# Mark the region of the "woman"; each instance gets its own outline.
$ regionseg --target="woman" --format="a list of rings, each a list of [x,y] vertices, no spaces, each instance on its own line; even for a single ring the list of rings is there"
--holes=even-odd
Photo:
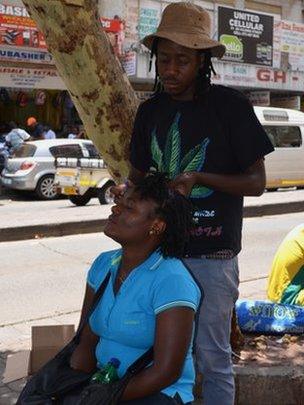
[[[134,377],[127,386],[122,399],[123,404],[142,404],[151,405],[191,403],[193,399],[194,369],[191,355],[194,317],[200,301],[200,291],[190,275],[178,257],[182,256],[191,224],[191,211],[189,203],[182,195],[168,189],[166,180],[163,175],[151,174],[134,187],[129,188],[116,205],[112,207],[112,212],[103,233],[122,245],[121,249],[101,254],[94,262],[88,274],[86,292],[82,312],[82,318],[92,303],[94,293],[110,270],[111,274],[110,281],[100,302],[90,319],[90,326],[86,327],[79,344],[71,359],[72,368],[89,372],[96,368],[96,361],[99,366],[103,366],[114,356],[121,362],[118,372],[120,378],[129,366],[149,348],[154,346],[154,359],[153,364]]]

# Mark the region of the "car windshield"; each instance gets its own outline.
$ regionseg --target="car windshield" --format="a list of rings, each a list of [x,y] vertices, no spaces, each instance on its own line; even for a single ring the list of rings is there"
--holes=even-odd
[[[13,157],[19,158],[28,157],[33,157],[37,148],[35,145],[25,143],[25,144],[22,145],[14,152]]]

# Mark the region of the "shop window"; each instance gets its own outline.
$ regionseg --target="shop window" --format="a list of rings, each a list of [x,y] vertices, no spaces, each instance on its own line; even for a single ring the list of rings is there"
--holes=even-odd
[[[301,131],[299,127],[295,126],[265,126],[264,128],[274,147],[281,148],[283,147],[294,148],[300,147],[302,144],[302,140]]]
[[[74,144],[70,145],[62,145],[51,147],[50,150],[51,154],[56,158],[57,157],[62,157],[79,158],[83,157],[83,154],[80,145]]]
[[[37,147],[31,144],[26,144],[26,143],[22,145],[14,152],[13,157],[20,158],[29,157],[33,157],[37,148]]]

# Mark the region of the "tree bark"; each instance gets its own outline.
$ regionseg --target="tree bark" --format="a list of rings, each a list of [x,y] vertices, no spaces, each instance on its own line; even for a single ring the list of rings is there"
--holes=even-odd
[[[87,135],[94,143],[108,165],[109,170],[115,180],[120,181],[128,175],[129,168],[128,157],[129,142],[138,101],[128,79],[115,55],[105,32],[101,30],[97,5],[97,0],[24,0],[23,2],[45,37],[48,49],[53,56],[55,63],[60,75],[65,83],[85,128]]]

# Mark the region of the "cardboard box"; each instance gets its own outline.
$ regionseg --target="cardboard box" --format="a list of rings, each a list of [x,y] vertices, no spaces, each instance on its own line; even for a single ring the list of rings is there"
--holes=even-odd
[[[3,383],[8,383],[23,378],[36,372],[49,360],[55,356],[73,337],[75,334],[75,329],[74,325],[48,325],[46,326],[34,326],[31,330],[31,350],[21,351],[8,356],[5,369]]]

